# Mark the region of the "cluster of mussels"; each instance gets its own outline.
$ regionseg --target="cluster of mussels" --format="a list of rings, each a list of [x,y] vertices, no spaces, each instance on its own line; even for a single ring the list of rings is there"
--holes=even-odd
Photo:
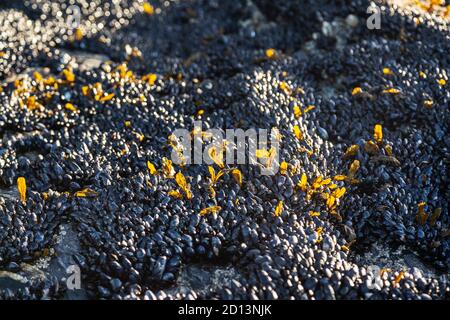
[[[0,299],[449,299],[450,233],[448,206],[450,31],[450,6],[444,1],[372,1],[380,7],[381,29],[367,29],[369,1],[171,0],[73,0],[38,0],[2,1],[0,7]],[[184,152],[172,134],[177,129],[187,129],[202,145],[210,129],[231,129],[273,129],[280,147],[255,150],[261,165],[247,164],[232,165],[224,162],[224,144],[209,150],[210,164],[174,163],[171,155]],[[262,175],[260,166],[278,166],[275,175]],[[69,284],[79,270],[80,288]]]

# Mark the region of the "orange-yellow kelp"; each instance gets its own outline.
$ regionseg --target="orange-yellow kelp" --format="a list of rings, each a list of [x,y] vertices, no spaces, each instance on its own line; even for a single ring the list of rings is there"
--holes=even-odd
[[[223,169],[225,165],[224,166],[223,157],[223,149],[219,147],[214,146],[208,149],[208,154],[213,161],[219,168]]]
[[[210,175],[210,181],[209,188],[210,196],[213,198],[215,198],[216,194],[215,189],[214,190],[215,185],[225,172],[224,170],[220,170],[217,174],[212,166],[208,166],[208,168]]]
[[[370,140],[366,142],[364,146],[364,150],[370,155],[374,155],[378,154],[380,150],[377,144],[371,140]]]
[[[376,124],[374,128],[374,138],[375,140],[379,145],[382,141],[383,135],[382,130],[382,126],[380,124]]]
[[[177,190],[170,190],[168,193],[168,195],[172,197],[177,199],[181,199],[182,198],[182,194]]]
[[[301,130],[298,125],[294,125],[293,130],[293,132],[297,139],[301,140],[303,139],[303,135],[301,131]]]
[[[303,173],[300,180],[297,184],[297,187],[304,192],[306,192],[307,188],[307,177],[305,173]]]
[[[78,28],[76,28],[74,36],[75,36],[75,40],[77,41],[81,41],[82,40],[84,35],[82,29]]]
[[[232,170],[231,173],[235,181],[240,185],[242,185],[242,182],[243,180],[241,171],[238,169],[236,168]]]
[[[191,191],[190,192],[190,187],[186,180],[184,176],[181,172],[178,172],[175,177],[176,182],[181,189],[183,190],[186,196],[186,198],[190,200],[193,197]]]
[[[154,164],[149,161],[147,161],[147,167],[149,171],[150,174],[152,175],[156,174],[157,171],[155,166],[154,165]]]
[[[355,87],[352,91],[351,95],[352,93],[352,97],[353,96],[360,94],[362,91],[363,90],[359,87]]]
[[[172,162],[172,161],[164,157],[163,156],[162,163],[162,169],[163,175],[167,178],[171,178],[174,176],[175,170],[173,167]]]
[[[399,89],[395,88],[388,88],[384,90],[383,89],[383,93],[398,94],[402,93],[401,92]]]
[[[433,213],[430,220],[430,225],[432,228],[435,224],[438,218],[440,217],[442,210],[441,208],[436,208]]]
[[[149,73],[151,74],[144,75],[141,79],[141,80],[146,82],[150,85],[154,85],[154,83],[155,83],[157,79],[157,75],[155,74]]]
[[[208,166],[208,169],[210,174],[211,184],[216,184],[220,178],[221,177],[222,177],[225,172],[226,171],[220,170],[216,175],[214,168],[212,166]]]
[[[348,147],[345,152],[343,158],[345,159],[353,157],[357,155],[359,148],[359,146],[357,145],[353,145],[349,147]]]
[[[148,15],[153,15],[154,13],[154,8],[150,3],[146,2],[143,5],[143,9],[144,13],[146,13]]]
[[[283,201],[279,201],[275,209],[274,214],[277,217],[281,216],[281,215],[283,211]]]
[[[219,206],[214,206],[206,208],[205,208],[200,211],[199,214],[200,215],[202,216],[212,213],[214,214],[220,211],[221,209],[221,207]]]
[[[384,75],[392,75],[393,73],[391,69],[389,68],[383,68],[383,70],[382,70]]]
[[[393,282],[393,286],[395,287],[404,277],[404,273],[405,275],[404,271],[401,271],[395,278]]]
[[[270,168],[272,167],[272,163],[276,155],[276,149],[273,147],[271,147],[268,151],[264,149],[257,149],[255,153],[256,157],[259,159],[265,159],[266,161],[266,165],[265,163],[266,168]]]
[[[417,216],[416,218],[418,223],[423,226],[426,222],[429,216],[429,214],[427,213],[425,213],[424,209],[426,205],[426,203],[424,202],[420,202],[418,205],[418,211]]]
[[[26,185],[26,181],[24,177],[19,177],[17,180],[17,186],[20,196],[21,201],[25,203],[26,201],[26,191],[27,187]]]
[[[288,83],[287,83],[283,81],[279,83],[279,89],[283,91],[283,92],[287,94],[291,94],[292,90]]]
[[[271,59],[275,59],[277,55],[277,53],[275,49],[271,48],[270,48],[265,51],[265,53],[267,58]]]
[[[302,112],[300,106],[296,105],[293,107],[294,117],[298,119],[302,114]]]
[[[360,162],[358,160],[354,160],[350,166],[350,167],[349,171],[348,176],[350,179],[354,177],[360,166]]]
[[[284,161],[280,163],[280,173],[281,175],[285,175],[287,172],[288,167],[288,163]]]
[[[85,188],[81,190],[74,193],[74,196],[79,197],[96,197],[98,195],[97,192],[89,188]]]

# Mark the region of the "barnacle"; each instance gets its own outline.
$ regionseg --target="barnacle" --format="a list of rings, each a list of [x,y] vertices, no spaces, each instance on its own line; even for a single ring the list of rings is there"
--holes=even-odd
[[[242,174],[240,170],[238,169],[233,169],[231,172],[232,175],[236,182],[240,185],[242,185]]]
[[[74,193],[74,196],[79,197],[95,197],[97,196],[97,192],[89,188],[85,188],[81,190]]]
[[[374,142],[370,140],[366,142],[364,146],[364,149],[368,154],[373,155],[378,154],[380,150],[379,149],[378,145]]]
[[[17,180],[17,186],[20,196],[21,201],[24,203],[25,203],[26,199],[26,189],[27,191],[26,181],[24,177],[19,177]]]
[[[294,125],[293,129],[294,135],[295,135],[297,139],[301,140],[303,139],[303,135],[298,125]]]
[[[382,126],[380,124],[376,124],[374,128],[374,138],[375,140],[379,145],[382,141],[383,135],[382,130]]]
[[[190,200],[193,197],[191,191],[190,192],[190,187],[186,180],[184,176],[181,172],[178,172],[175,177],[175,180],[178,185],[184,192],[186,196],[186,198]]]
[[[201,210],[200,209],[199,215],[203,216],[211,213],[215,214],[221,210],[221,207],[219,206],[213,206],[211,207],[205,208]]]
[[[281,215],[283,211],[283,201],[280,200],[277,205],[274,212],[274,215],[277,217],[281,216]]]
[[[345,152],[343,158],[346,159],[357,155],[359,148],[359,146],[357,145],[353,145],[349,147],[348,147]]]
[[[155,166],[154,165],[154,164],[149,161],[147,161],[147,167],[149,171],[149,172],[151,175],[155,175],[157,171]]]

